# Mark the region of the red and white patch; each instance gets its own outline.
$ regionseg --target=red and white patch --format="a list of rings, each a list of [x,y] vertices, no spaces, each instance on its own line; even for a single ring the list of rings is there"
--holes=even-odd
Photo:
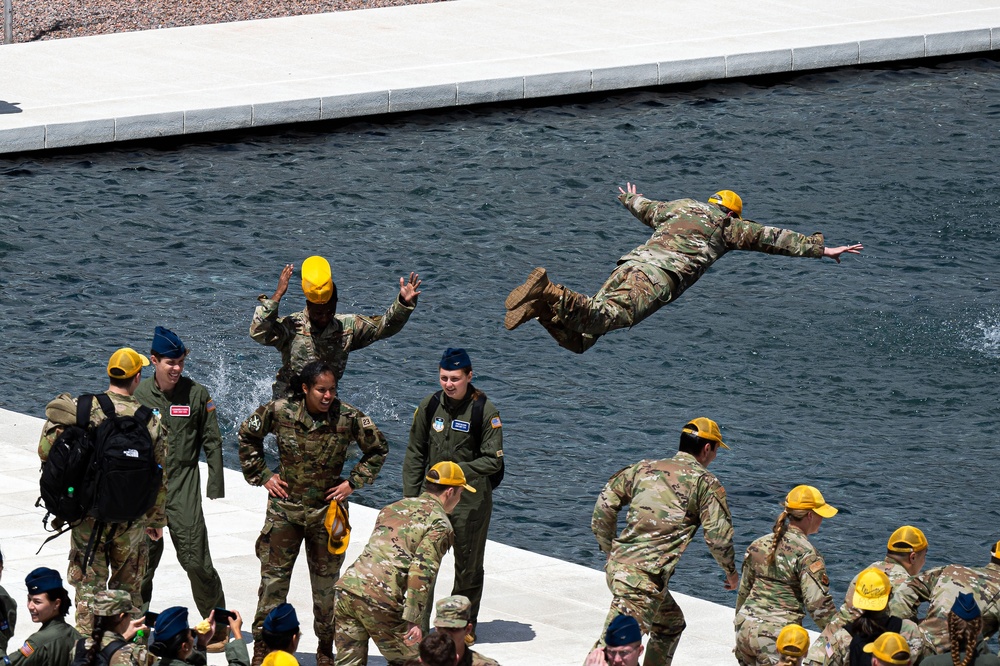
[[[190,406],[186,405],[171,405],[169,412],[170,416],[177,417],[189,417],[191,413]]]

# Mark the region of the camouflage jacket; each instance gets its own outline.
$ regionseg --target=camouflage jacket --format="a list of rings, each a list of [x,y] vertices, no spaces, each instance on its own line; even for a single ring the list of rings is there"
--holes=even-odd
[[[456,664],[456,666],[499,666],[498,662],[490,658],[484,656],[466,647],[466,650]]]
[[[373,483],[383,464],[388,451],[387,440],[370,418],[349,404],[335,400],[325,418],[314,418],[307,410],[303,398],[274,400],[260,407],[241,424],[238,435],[240,460],[244,476],[251,485],[263,485],[273,476],[265,461],[263,440],[268,433],[275,433],[279,459],[279,475],[288,485],[289,501],[299,503],[308,508],[319,508],[326,504],[325,491],[343,480],[342,474],[350,442],[357,442],[362,454],[347,478],[355,489]]]
[[[124,646],[114,652],[109,662],[109,666],[146,666],[146,658],[140,658],[140,654],[146,655],[144,646],[134,644],[124,639],[121,635],[111,631],[105,631],[101,639],[101,644],[100,649],[103,650],[116,640],[125,642]],[[91,637],[83,638],[85,649],[90,650],[93,644],[93,640]],[[94,666],[100,664],[101,660],[95,659]]]
[[[843,626],[835,628],[831,622],[820,636],[813,642],[807,655],[803,662],[804,666],[851,666],[850,653],[850,647],[854,636]],[[898,632],[907,642],[910,648],[912,663],[916,663],[924,648],[923,634],[915,622],[904,619]],[[868,642],[872,641],[878,636],[872,636]]]
[[[774,533],[758,538],[748,547],[743,563],[736,605],[737,617],[741,614],[774,624],[778,629],[790,623],[801,624],[807,610],[818,627],[824,629],[837,612],[829,591],[829,583],[824,560],[802,531],[790,524],[779,544],[773,566],[766,563],[774,538]]]
[[[168,432],[167,474],[179,467],[197,467],[202,450],[204,450],[208,469],[207,496],[213,499],[224,497],[224,485],[222,441],[215,404],[205,387],[183,375],[169,396],[157,386],[153,377],[141,381],[134,395],[140,403],[159,410],[160,417]]]
[[[313,334],[308,314],[303,310],[278,318],[279,303],[261,294],[260,303],[255,309],[250,329],[250,338],[261,344],[276,347],[282,355],[282,365],[277,374],[274,389],[274,398],[287,396],[289,379],[311,361],[320,360],[332,364],[338,382],[344,373],[350,352],[367,346],[378,340],[389,337],[400,331],[407,321],[415,306],[404,305],[397,296],[383,315],[370,317],[363,315],[335,315],[323,331]]]
[[[67,393],[62,393],[47,404],[46,411],[47,420],[44,425],[37,451],[42,462],[46,462],[50,448],[66,426],[76,424],[77,401]],[[146,527],[164,527],[166,523],[166,514],[167,474],[166,461],[168,457],[167,431],[159,416],[155,412],[148,422],[148,429],[153,443],[155,460],[164,470],[163,481],[154,505],[146,514]],[[107,391],[118,415],[133,415],[142,405],[133,396]],[[92,400],[90,419],[91,426],[96,426],[105,419],[104,413],[95,396]]]
[[[382,509],[377,517],[371,537],[363,552],[336,583],[336,590],[350,593],[392,613],[399,613],[405,621],[420,624],[425,605],[432,602],[431,596],[442,558],[453,543],[454,531],[442,504],[436,497],[427,492],[417,497],[402,499]]]
[[[610,562],[656,573],[662,572],[667,580],[700,525],[704,528],[704,538],[713,556],[728,575],[736,572],[733,542],[733,527],[724,489],[717,478],[688,453],[678,452],[672,459],[643,460],[614,474],[599,495],[593,512],[592,529],[602,552],[610,553]],[[624,505],[629,505],[625,526],[619,536],[615,537],[618,514]]]
[[[674,276],[677,281],[675,298],[697,281],[714,262],[731,250],[744,250],[791,256],[822,258],[824,247],[823,235],[817,232],[810,236],[725,215],[716,205],[687,199],[662,202],[631,194],[621,194],[618,199],[641,221],[655,230],[648,242],[620,258],[619,263],[634,260],[654,265]]]
[[[991,563],[983,567],[967,567],[959,565],[948,565],[928,570],[912,577],[896,591],[890,603],[890,608],[893,615],[914,620],[921,602],[929,602],[926,617],[919,622],[933,653],[941,653],[949,650],[950,642],[947,625],[947,615],[960,592],[971,592],[980,608],[983,620],[983,637],[988,638],[1000,628],[1000,565]]]
[[[501,469],[503,461],[503,432],[499,413],[491,401],[486,400],[480,425],[481,443],[477,446],[470,427],[474,399],[479,392],[470,384],[467,398],[455,404],[443,394],[429,425],[427,409],[434,394],[427,395],[414,412],[402,473],[403,495],[409,497],[419,495],[422,489],[426,473],[433,465],[446,460],[455,461],[462,469],[468,483],[476,489],[477,493],[462,493],[461,505],[473,507],[489,501],[492,491],[488,477]]]

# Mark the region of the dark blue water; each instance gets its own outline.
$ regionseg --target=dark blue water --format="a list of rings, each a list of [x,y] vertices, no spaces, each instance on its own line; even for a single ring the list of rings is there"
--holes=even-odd
[[[883,554],[886,537],[899,524],[916,523],[931,539],[930,563],[983,564],[1000,532],[997,507],[998,371],[1000,367],[1000,305],[998,301],[1000,64],[986,58],[908,67],[827,71],[777,80],[736,81],[534,105],[463,109],[259,134],[208,137],[176,149],[159,144],[0,159],[0,330],[3,340],[0,406],[40,416],[53,394],[102,389],[107,355],[124,344],[147,350],[154,325],[167,325],[193,348],[187,370],[212,389],[226,432],[227,461],[236,465],[234,427],[267,397],[279,356],[246,336],[257,293],[273,291],[281,266],[318,253],[331,259],[343,312],[379,313],[398,292],[398,276],[417,270],[426,282],[417,311],[401,334],[352,355],[341,396],[372,415],[394,447],[377,485],[360,493],[362,503],[378,506],[398,498],[405,440],[413,408],[435,385],[437,359],[446,346],[466,346],[474,361],[477,383],[501,409],[509,474],[499,493],[491,535],[498,540],[596,567],[602,563],[589,527],[594,498],[610,473],[641,458],[672,456],[680,427],[695,415],[717,419],[731,448],[712,465],[730,493],[740,555],[750,540],[770,530],[784,494],[797,483],[816,484],[841,511],[814,539],[827,560],[837,596],[854,573]],[[613,197],[627,179],[653,198],[699,197],[727,187],[743,195],[746,217],[808,233],[822,229],[830,244],[865,242],[865,252],[842,263],[741,253],[728,254],[685,296],[633,330],[611,333],[583,357],[564,352],[533,322],[511,333],[502,329],[503,297],[536,264],[570,287],[593,294],[621,256],[650,234]],[[673,588],[726,603],[733,601],[699,537],[672,581]],[[281,306],[288,313],[304,302],[295,285]]]

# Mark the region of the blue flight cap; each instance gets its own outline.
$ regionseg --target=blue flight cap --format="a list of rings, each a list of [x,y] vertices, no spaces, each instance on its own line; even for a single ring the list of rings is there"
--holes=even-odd
[[[25,580],[27,590],[29,595],[37,594],[63,588],[63,583],[60,574],[56,571],[50,568],[40,567],[29,573]]]
[[[618,615],[612,620],[607,629],[605,639],[607,646],[612,647],[616,647],[628,645],[641,641],[642,635],[639,624],[635,618],[627,615]]]
[[[181,358],[185,355],[187,351],[185,346],[178,336],[171,331],[161,326],[156,326],[150,352],[160,357],[176,359]]]
[[[270,611],[266,617],[263,624],[263,629],[271,633],[280,634],[293,632],[299,630],[299,622],[294,607],[290,604],[286,602],[279,605]]]
[[[162,611],[157,618],[154,627],[154,633],[152,637],[152,642],[164,642],[189,629],[188,618],[188,609],[184,607],[174,606]]]
[[[471,367],[471,360],[465,350],[460,348],[447,348],[443,355],[440,364],[441,368],[447,370],[457,370]]]
[[[981,613],[979,608],[972,593],[959,593],[951,609],[951,612],[965,621],[969,621],[979,617]]]

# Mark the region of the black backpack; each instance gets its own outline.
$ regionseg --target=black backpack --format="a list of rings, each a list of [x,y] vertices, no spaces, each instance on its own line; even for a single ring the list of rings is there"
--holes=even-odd
[[[115,640],[111,642],[97,654],[92,665],[88,664],[87,656],[89,651],[86,646],[86,637],[77,642],[73,660],[70,666],[109,666],[115,653],[127,645],[127,643],[121,640]]]
[[[475,457],[481,456],[482,432],[482,422],[486,396],[480,392],[473,404],[470,419],[470,433],[475,444]],[[426,425],[429,433],[433,420],[433,416],[441,402],[442,391],[436,391],[431,398],[426,409]],[[501,467],[499,471],[489,475],[491,489],[496,489],[501,483],[505,474],[505,460],[501,457]]]
[[[91,396],[80,396],[77,402],[76,424],[65,427],[52,446],[46,459],[41,468],[40,497],[35,506],[43,506],[48,513],[43,521],[47,525],[49,514],[59,521],[71,526],[78,523],[86,516],[90,503],[90,480],[94,446],[89,422],[92,402]]]

